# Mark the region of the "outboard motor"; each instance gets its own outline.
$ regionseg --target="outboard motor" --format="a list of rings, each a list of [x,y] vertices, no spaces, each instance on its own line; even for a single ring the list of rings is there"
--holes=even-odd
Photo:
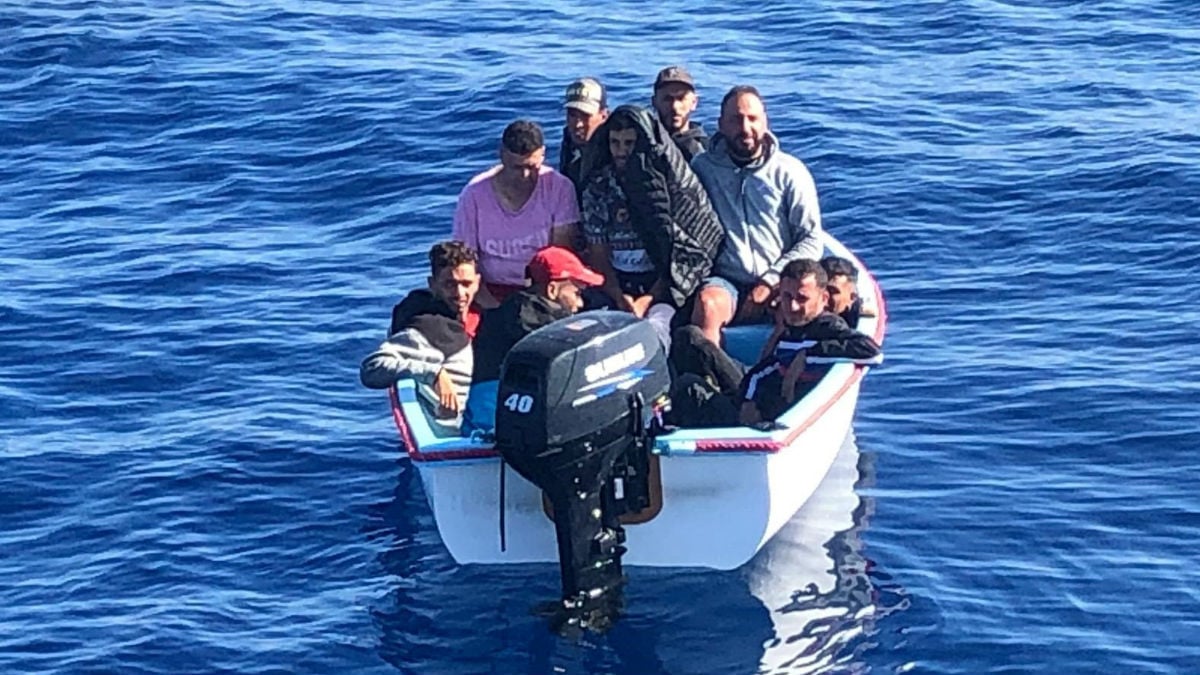
[[[500,378],[495,430],[496,446],[506,461],[547,494],[554,515],[564,598],[555,623],[599,630],[606,629],[621,608],[620,589],[624,582],[621,564],[625,537],[618,517],[649,505],[649,430],[655,421],[653,406],[664,402],[670,379],[662,347],[649,323],[624,312],[592,311],[557,321],[523,338],[506,357]]]

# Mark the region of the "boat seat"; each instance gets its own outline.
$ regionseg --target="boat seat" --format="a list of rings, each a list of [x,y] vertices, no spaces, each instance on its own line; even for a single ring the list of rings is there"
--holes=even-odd
[[[724,347],[726,352],[731,356],[742,363],[750,366],[756,363],[763,345],[770,335],[773,326],[768,324],[749,325],[729,327],[724,330],[725,343]]]

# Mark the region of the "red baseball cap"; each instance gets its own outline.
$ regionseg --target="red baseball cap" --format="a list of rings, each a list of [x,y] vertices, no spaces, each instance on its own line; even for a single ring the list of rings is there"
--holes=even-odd
[[[527,267],[527,274],[536,283],[546,283],[552,281],[574,281],[586,286],[598,286],[604,283],[604,277],[600,274],[584,265],[580,259],[569,249],[558,246],[547,246],[537,251]]]

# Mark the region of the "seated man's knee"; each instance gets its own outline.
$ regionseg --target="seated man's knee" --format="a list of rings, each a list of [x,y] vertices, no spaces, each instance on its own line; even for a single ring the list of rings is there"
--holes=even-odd
[[[703,324],[718,321],[725,324],[732,316],[732,297],[728,291],[718,286],[707,286],[700,291],[693,313],[693,322],[699,324]]]
[[[688,324],[675,329],[672,333],[672,344],[682,346],[699,344],[701,340],[705,340],[704,334],[698,325]]]

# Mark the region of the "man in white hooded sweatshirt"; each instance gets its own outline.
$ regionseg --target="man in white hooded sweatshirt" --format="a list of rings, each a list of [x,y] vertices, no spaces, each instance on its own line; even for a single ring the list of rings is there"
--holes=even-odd
[[[791,260],[821,258],[823,251],[821,217],[815,184],[808,169],[799,159],[780,150],[777,138],[769,131],[764,103],[758,91],[753,86],[741,85],[733,87],[723,98],[717,133],[712,140],[710,151],[694,157],[691,167],[705,188],[725,232],[725,240],[714,267],[713,275],[704,282],[696,295],[692,319],[708,339],[719,345],[724,325],[768,320],[768,306],[776,294],[781,271]]]

